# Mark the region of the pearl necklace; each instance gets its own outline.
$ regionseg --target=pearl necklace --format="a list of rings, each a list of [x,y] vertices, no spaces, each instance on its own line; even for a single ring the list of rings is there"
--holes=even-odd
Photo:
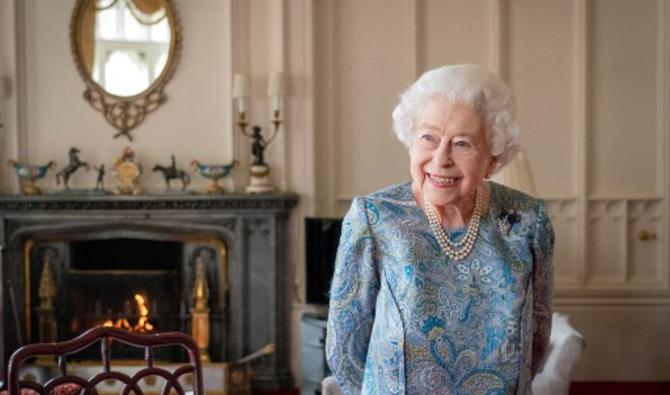
[[[478,230],[480,223],[482,208],[482,192],[480,186],[476,193],[475,205],[471,219],[469,223],[466,235],[460,241],[452,241],[442,226],[436,211],[433,206],[424,195],[424,207],[431,229],[436,237],[438,243],[447,256],[453,261],[461,260],[469,255],[473,248],[478,234]]]

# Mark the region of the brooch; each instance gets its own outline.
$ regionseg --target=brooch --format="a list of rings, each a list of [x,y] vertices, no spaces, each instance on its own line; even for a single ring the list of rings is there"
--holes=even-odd
[[[507,235],[512,228],[516,223],[520,222],[520,214],[513,210],[502,210],[497,221],[498,222],[498,226],[500,230],[503,234]]]

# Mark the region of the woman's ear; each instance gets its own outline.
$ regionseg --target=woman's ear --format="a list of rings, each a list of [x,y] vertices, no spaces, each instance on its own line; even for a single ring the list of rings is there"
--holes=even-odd
[[[496,167],[498,159],[497,157],[492,157],[491,161],[490,162],[487,167],[485,174],[485,178],[488,179],[491,177]]]

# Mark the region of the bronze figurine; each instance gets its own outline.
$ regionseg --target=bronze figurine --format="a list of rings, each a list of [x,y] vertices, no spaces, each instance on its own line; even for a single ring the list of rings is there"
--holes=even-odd
[[[168,167],[156,164],[153,169],[154,172],[159,171],[161,172],[164,178],[166,185],[166,191],[172,191],[170,180],[177,179],[181,180],[182,186],[181,190],[184,192],[190,183],[190,177],[186,171],[176,168],[176,163],[175,156],[171,154],[171,163]]]
[[[72,174],[76,172],[79,168],[84,167],[87,172],[90,168],[89,164],[80,160],[79,157],[80,150],[75,147],[71,147],[69,150],[69,162],[67,166],[66,166],[57,173],[56,174],[56,181],[59,186],[62,178],[65,190],[70,190],[68,183],[70,178]]]

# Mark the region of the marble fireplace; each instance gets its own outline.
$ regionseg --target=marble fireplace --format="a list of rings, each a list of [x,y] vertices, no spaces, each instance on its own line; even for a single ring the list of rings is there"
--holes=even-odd
[[[0,334],[3,376],[9,355],[23,344],[68,339],[95,325],[105,324],[142,332],[176,330],[191,333],[195,325],[208,338],[204,350],[212,363],[234,361],[270,343],[275,343],[276,352],[258,360],[254,366],[253,388],[261,390],[285,389],[293,386],[290,364],[290,266],[288,262],[288,220],[290,211],[297,202],[297,196],[290,194],[272,195],[229,195],[217,197],[196,195],[78,197],[74,196],[0,197],[0,227],[3,325]]]

